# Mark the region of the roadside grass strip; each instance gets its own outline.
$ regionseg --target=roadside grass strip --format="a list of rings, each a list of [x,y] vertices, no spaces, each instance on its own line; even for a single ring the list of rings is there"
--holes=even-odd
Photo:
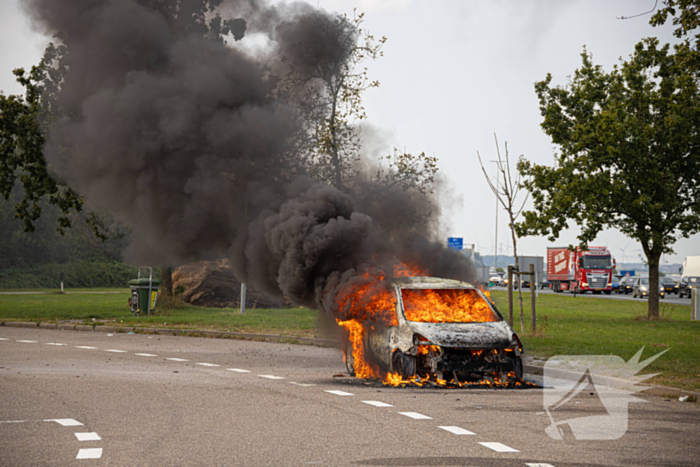
[[[432,420],[432,417],[427,416],[416,412],[399,412],[399,414],[403,415],[410,418],[417,420]]]
[[[103,448],[90,448],[86,449],[80,449],[75,459],[97,459],[101,458],[103,452]]]
[[[178,362],[186,362],[190,361],[188,359],[178,358],[165,358],[165,360],[173,361]]]
[[[515,453],[520,452],[515,449],[498,442],[479,442],[479,444],[492,450],[496,452],[503,453]]]
[[[43,421],[48,422],[55,422],[65,427],[74,426],[83,426],[83,423],[73,419],[48,419]]]
[[[16,342],[25,343],[36,343],[39,341],[27,340],[16,340]]]
[[[394,406],[380,401],[363,400],[362,402],[368,404],[372,406],[381,408],[386,407],[392,407]]]
[[[149,357],[156,357],[158,356],[154,354],[142,353],[135,353],[134,355],[138,356]]]
[[[128,352],[124,350],[112,349],[105,349],[106,352],[119,353],[126,353]]]
[[[241,373],[249,373],[252,371],[243,369],[235,368],[229,368],[226,370]]]
[[[196,363],[196,365],[199,365],[209,367],[218,367],[221,365],[209,363]]]
[[[101,440],[101,437],[95,432],[76,432],[75,435],[79,442],[80,441],[97,441]]]
[[[476,434],[470,431],[457,426],[439,426],[439,428],[447,431],[456,435],[476,435]]]
[[[340,390],[326,390],[325,392],[339,396],[354,396],[354,394],[350,393]]]
[[[274,380],[279,380],[284,379],[286,378],[278,376],[270,375],[258,375],[259,377]]]

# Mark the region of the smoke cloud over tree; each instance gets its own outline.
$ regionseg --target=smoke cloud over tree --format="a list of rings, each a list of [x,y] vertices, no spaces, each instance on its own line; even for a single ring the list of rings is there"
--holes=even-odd
[[[402,261],[414,264],[432,275],[469,280],[474,276],[467,258],[442,246],[433,230],[440,210],[434,197],[376,175],[377,165],[359,166],[353,183],[340,190],[306,176],[289,142],[302,125],[289,95],[278,92],[283,68],[306,68],[345,59],[349,43],[327,41],[320,26],[333,23],[336,16],[303,4],[272,6],[258,1],[180,0],[27,0],[25,7],[39,29],[58,38],[64,48],[49,66],[59,74],[51,79],[57,87],[49,102],[52,122],[47,130],[46,158],[53,170],[97,209],[113,212],[134,229],[134,240],[127,255],[137,263],[173,264],[228,255],[239,279],[274,297],[286,297],[295,303],[332,311],[334,294],[360,272],[373,268],[391,268]],[[263,33],[269,42],[255,55],[242,45],[250,35]]]

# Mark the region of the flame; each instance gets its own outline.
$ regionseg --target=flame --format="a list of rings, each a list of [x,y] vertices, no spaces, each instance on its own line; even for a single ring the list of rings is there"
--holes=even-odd
[[[455,289],[402,289],[402,296],[406,319],[410,321],[430,323],[459,323],[482,322],[495,322],[499,320],[486,301],[475,290]]]

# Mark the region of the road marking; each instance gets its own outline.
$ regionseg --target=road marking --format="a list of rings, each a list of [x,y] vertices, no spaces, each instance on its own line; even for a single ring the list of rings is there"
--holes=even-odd
[[[438,427],[442,429],[452,433],[456,435],[474,435],[476,434],[472,432],[457,426],[440,426]]]
[[[228,368],[227,370],[240,373],[249,373],[252,371],[248,370],[235,368]]]
[[[124,350],[112,349],[106,349],[105,351],[109,352],[118,353],[126,353],[128,352]]]
[[[399,414],[406,416],[413,419],[420,420],[429,420],[433,418],[422,414],[414,412],[399,412]]]
[[[68,344],[62,343],[46,343],[46,345],[61,346],[65,346]]]
[[[29,340],[16,340],[16,342],[25,343],[37,343],[37,341]]]
[[[526,463],[525,465],[529,467],[554,467],[553,465],[546,463]]]
[[[291,381],[288,383],[295,385],[303,387],[313,387],[317,385],[315,384],[302,383],[296,382],[291,382]]]
[[[134,355],[138,356],[151,357],[155,357],[158,356],[154,354],[142,353],[135,353]]]
[[[339,390],[326,390],[325,392],[336,395],[341,396],[354,396],[354,394]]]
[[[23,423],[29,421],[27,420],[17,420],[13,421],[0,421],[0,423]]]
[[[0,338],[0,340],[7,341],[5,340],[9,340],[9,338]]]
[[[520,452],[517,450],[512,448],[505,445],[501,443],[495,442],[480,442],[477,444],[479,444],[497,452]]]
[[[75,459],[97,459],[101,458],[103,452],[103,448],[91,448],[87,449],[80,449]]]
[[[101,440],[101,437],[95,432],[76,432],[75,435],[79,441],[94,441]]]
[[[210,367],[218,367],[221,365],[209,363],[196,363],[196,365],[198,365]]]
[[[269,379],[275,380],[282,379],[286,379],[283,377],[276,376],[272,375],[258,375],[259,377]]]
[[[188,359],[178,358],[166,358],[166,360],[180,362],[186,362],[190,361]]]
[[[88,346],[76,346],[76,348],[85,349],[97,349],[96,347]]]
[[[383,402],[377,401],[361,401],[364,403],[371,405],[375,407],[392,407],[394,406]]]
[[[80,422],[76,420],[72,419],[48,419],[43,421],[49,422],[53,421],[65,427],[70,426],[82,426],[84,425]]]

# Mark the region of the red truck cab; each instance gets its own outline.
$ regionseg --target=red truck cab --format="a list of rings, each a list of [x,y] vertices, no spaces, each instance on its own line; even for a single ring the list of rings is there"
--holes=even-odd
[[[596,293],[604,292],[609,295],[612,291],[612,270],[615,266],[615,262],[607,247],[589,247],[585,251],[579,247],[571,250],[566,247],[547,247],[547,276],[552,288],[556,292],[570,291],[576,293],[583,293],[589,291]]]

